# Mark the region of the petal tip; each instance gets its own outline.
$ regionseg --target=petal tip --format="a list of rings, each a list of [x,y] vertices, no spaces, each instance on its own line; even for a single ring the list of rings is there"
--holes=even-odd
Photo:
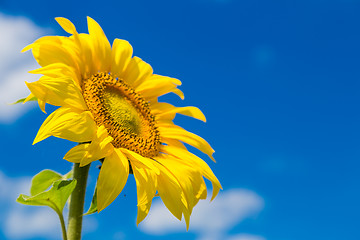
[[[34,145],[39,142],[45,139],[47,137],[37,135],[33,141],[32,145]]]
[[[101,209],[98,204],[98,207],[97,212],[99,213],[105,209],[102,205]]]
[[[21,53],[25,52],[31,49],[33,44],[29,44],[31,45],[28,45],[21,50]]]
[[[55,19],[58,23],[67,33],[71,34],[75,34],[77,33],[76,29],[74,25],[69,19],[62,17],[56,17]]]

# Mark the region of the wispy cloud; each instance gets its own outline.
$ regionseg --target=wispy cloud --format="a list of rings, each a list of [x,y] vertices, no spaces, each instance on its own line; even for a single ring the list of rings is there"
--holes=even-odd
[[[20,53],[21,49],[36,39],[50,30],[42,28],[36,25],[30,20],[24,17],[17,17],[5,15],[0,12],[0,30],[1,34],[0,41],[0,117],[0,123],[9,123],[17,118],[33,105],[34,104],[28,104],[24,105],[20,104],[16,105],[10,105],[8,104],[26,96],[29,92],[25,85],[25,81],[35,81],[39,77],[28,73],[28,71],[38,67],[38,66],[30,53]]]
[[[16,208],[8,214],[4,228],[4,232],[8,239],[24,239],[36,237],[44,237],[48,239],[58,239],[61,237],[61,233],[56,213],[47,208],[42,208],[38,206],[36,210],[28,208],[29,209],[22,208]]]
[[[198,205],[194,208],[191,218],[190,228],[189,231],[196,233],[199,239],[214,240],[226,239],[239,240],[265,240],[262,237],[248,234],[244,234],[229,236],[228,232],[237,225],[247,218],[253,218],[257,216],[264,207],[264,202],[262,198],[254,192],[244,189],[232,189],[222,192],[213,202],[205,201],[200,201]],[[139,227],[143,232],[154,235],[162,235],[170,233],[181,232],[185,231],[185,226],[184,221],[180,222],[172,216],[161,201],[155,201],[152,206],[149,215]]]

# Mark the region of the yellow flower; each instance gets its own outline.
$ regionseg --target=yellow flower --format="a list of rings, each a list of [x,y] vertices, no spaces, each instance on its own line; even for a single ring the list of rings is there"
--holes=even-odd
[[[159,96],[172,92],[183,98],[183,93],[176,87],[182,83],[177,79],[154,74],[151,66],[137,57],[132,57],[133,51],[132,47],[126,40],[116,39],[111,46],[100,26],[88,16],[88,34],[79,34],[73,24],[66,18],[55,18],[61,27],[72,36],[67,37],[59,36],[49,36],[43,37],[26,47],[23,51],[31,50],[41,68],[30,72],[43,75],[37,82],[26,83],[31,92],[26,100],[37,98],[41,108],[45,113],[45,103],[60,107],[47,117],[38,132],[34,144],[50,136],[54,136],[76,142],[83,143],[73,148],[65,155],[64,159],[84,166],[94,161],[103,159],[97,185],[98,211],[103,210],[118,196],[126,183],[129,173],[133,173],[137,184],[138,214],[137,223],[141,222],[148,214],[153,197],[158,194],[172,214],[180,220],[183,215],[188,226],[192,210],[199,200],[206,198],[207,190],[203,177],[209,179],[213,186],[212,200],[221,189],[221,185],[207,164],[201,159],[187,150],[184,143],[188,144],[207,154],[211,159],[214,151],[204,139],[174,124],[173,120],[177,112],[206,122],[202,112],[197,107],[176,107],[170,104],[158,101]]]

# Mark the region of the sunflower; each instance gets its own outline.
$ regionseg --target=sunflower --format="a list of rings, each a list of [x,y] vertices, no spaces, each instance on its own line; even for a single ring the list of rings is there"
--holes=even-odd
[[[207,190],[204,177],[211,181],[213,188],[212,200],[222,187],[210,168],[202,159],[188,151],[184,143],[194,147],[211,157],[214,151],[204,139],[174,124],[173,120],[177,112],[206,122],[202,112],[197,107],[176,107],[168,103],[158,101],[158,97],[171,92],[184,99],[183,93],[176,87],[182,84],[178,79],[154,74],[151,66],[133,54],[132,46],[125,40],[115,39],[111,47],[102,29],[92,18],[87,17],[89,34],[78,33],[74,25],[68,19],[59,17],[55,19],[70,36],[44,36],[22,50],[30,50],[41,67],[30,72],[43,75],[37,82],[26,83],[31,92],[25,101],[37,99],[40,107],[45,112],[45,103],[60,107],[49,115],[40,128],[35,139],[34,144],[50,136],[61,138],[80,143],[68,151],[63,159],[84,166],[96,160],[103,160],[97,183],[97,206],[99,212],[107,207],[121,192],[131,172],[136,180],[138,208],[137,224],[145,218],[149,211],[153,197],[159,195],[170,212],[181,221],[183,215],[188,226],[192,210],[199,200],[206,198]]]

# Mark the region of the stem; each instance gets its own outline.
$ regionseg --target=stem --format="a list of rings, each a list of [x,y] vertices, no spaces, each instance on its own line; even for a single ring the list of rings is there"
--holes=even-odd
[[[82,219],[84,207],[85,193],[88,174],[90,164],[86,165],[87,166],[80,167],[79,163],[74,163],[73,174],[73,178],[77,180],[76,187],[71,195],[69,209],[68,230],[67,234],[68,240],[81,240]]]
[[[63,240],[68,240],[66,232],[66,230],[64,218],[62,214],[58,214],[60,219],[61,225],[62,230]]]

